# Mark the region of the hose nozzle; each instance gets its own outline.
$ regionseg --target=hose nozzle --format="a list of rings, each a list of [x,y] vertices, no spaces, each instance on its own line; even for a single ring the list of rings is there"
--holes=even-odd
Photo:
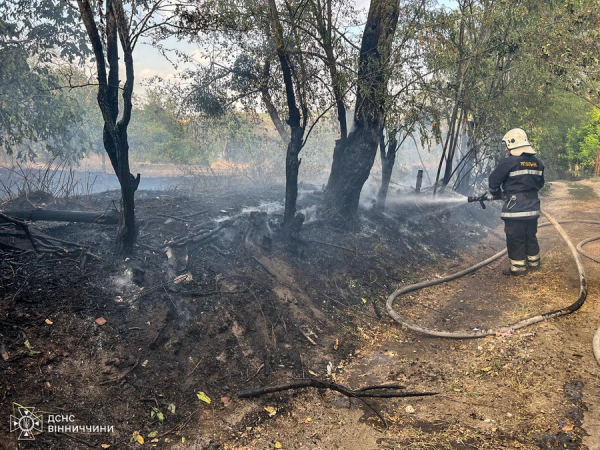
[[[482,208],[482,209],[486,209],[486,205],[484,203],[485,200],[490,200],[487,195],[488,194],[485,194],[481,196],[473,196],[467,197],[468,204],[469,203],[476,202],[479,202]]]

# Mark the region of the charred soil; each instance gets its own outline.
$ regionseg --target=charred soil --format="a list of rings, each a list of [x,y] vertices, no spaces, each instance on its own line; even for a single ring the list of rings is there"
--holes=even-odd
[[[278,185],[267,190],[251,188],[210,191],[192,196],[162,191],[137,193],[140,234],[135,255],[125,260],[112,256],[114,225],[37,223],[36,228],[53,237],[84,245],[89,254],[70,248],[58,255],[36,255],[26,240],[3,236],[1,242],[28,250],[19,254],[2,250],[0,281],[0,416],[0,449],[160,448],[171,449],[245,448],[402,449],[600,448],[597,433],[599,371],[589,348],[599,313],[595,283],[600,272],[593,262],[585,262],[590,288],[589,300],[578,313],[513,333],[477,340],[454,341],[421,336],[400,328],[385,314],[386,297],[399,286],[454,273],[503,249],[502,225],[496,205],[484,211],[476,204],[404,206],[387,213],[363,210],[357,232],[342,231],[317,220],[322,193],[305,187],[298,201],[307,218],[299,240],[291,244],[279,239],[283,188]],[[552,229],[539,230],[544,270],[510,281],[501,274],[505,259],[457,281],[410,294],[395,304],[398,311],[422,325],[447,330],[500,325],[571,303],[578,293],[577,271],[566,246]],[[386,420],[386,424],[364,403],[333,392],[307,389],[277,393],[252,400],[237,399],[236,391],[309,377],[331,380],[354,389],[376,384],[402,384],[409,391],[440,393],[433,397],[367,400]],[[566,184],[554,183],[543,206],[559,220],[593,218],[600,202],[596,197],[576,200]],[[19,416],[18,404],[33,409],[44,417],[69,418],[69,422],[44,423],[43,431],[33,431],[33,440],[19,440],[19,430],[11,434],[9,416]],[[114,192],[63,204],[44,197],[46,207],[95,211],[107,209],[119,198]],[[565,226],[575,242],[598,233],[592,225]],[[600,244],[590,244],[585,250],[600,253]],[[97,427],[93,433],[80,432],[80,427]]]

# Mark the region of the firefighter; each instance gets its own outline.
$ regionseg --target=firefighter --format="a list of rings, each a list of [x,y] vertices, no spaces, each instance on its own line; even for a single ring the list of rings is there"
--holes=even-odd
[[[502,140],[505,146],[505,150],[509,156],[495,168],[489,177],[490,196],[494,199],[504,199],[504,204],[502,208],[501,217],[505,224],[505,233],[510,267],[503,272],[506,275],[522,276],[527,274],[528,270],[536,270],[540,268],[540,262],[539,247],[536,235],[540,210],[540,201],[538,197],[538,191],[544,186],[544,164],[535,156],[536,152],[531,146],[524,130],[517,128],[507,131]]]

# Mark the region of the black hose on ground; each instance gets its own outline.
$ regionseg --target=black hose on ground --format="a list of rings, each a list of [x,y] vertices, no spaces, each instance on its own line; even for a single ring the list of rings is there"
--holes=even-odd
[[[560,224],[543,209],[542,212],[549,222],[540,224],[538,229],[553,224],[569,247],[574,258],[579,272],[580,284],[579,296],[575,302],[566,307],[527,318],[512,324],[495,328],[466,331],[440,331],[422,327],[403,318],[394,310],[393,305],[395,299],[404,294],[453,280],[473,272],[487,265],[503,256],[507,251],[506,249],[501,251],[481,262],[459,272],[438,279],[421,282],[398,289],[389,296],[386,303],[386,308],[390,316],[398,323],[413,331],[430,336],[455,339],[472,339],[509,332],[549,319],[569,314],[579,309],[583,304],[587,296],[587,285],[584,268],[577,250]],[[600,328],[594,338],[593,345],[594,355],[600,365]],[[587,223],[600,225],[600,221],[590,220],[567,220],[560,223]],[[589,239],[580,243],[581,246],[595,239]]]

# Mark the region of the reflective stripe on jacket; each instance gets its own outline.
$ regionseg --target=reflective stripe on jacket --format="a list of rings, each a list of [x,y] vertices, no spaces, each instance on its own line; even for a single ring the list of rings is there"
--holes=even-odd
[[[489,187],[492,194],[497,196],[502,195],[505,202],[502,209],[501,219],[522,220],[534,218],[540,216],[540,203],[537,192],[544,186],[544,164],[533,155],[525,153],[519,156],[509,156],[495,168],[489,177]]]

